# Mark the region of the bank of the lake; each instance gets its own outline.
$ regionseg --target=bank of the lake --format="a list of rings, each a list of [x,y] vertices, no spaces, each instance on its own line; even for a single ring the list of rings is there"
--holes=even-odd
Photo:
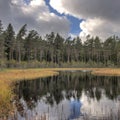
[[[95,75],[109,76],[120,76],[120,68],[50,68],[45,70],[61,71],[70,70],[74,71],[79,70],[84,72],[91,71],[92,74]]]
[[[12,100],[14,96],[13,91],[12,92],[13,88],[12,82],[13,83],[20,80],[25,80],[26,78],[26,80],[42,77],[46,77],[58,74],[58,72],[48,70],[40,69],[32,69],[20,70],[16,69],[14,70],[4,70],[0,72],[0,90],[1,88],[0,93],[0,118],[4,119],[4,116],[9,116],[7,115],[12,114],[14,113],[14,109],[12,104]]]
[[[23,69],[19,70],[21,69],[2,70],[0,73],[0,90],[1,88],[0,93],[0,118],[4,118],[4,116],[6,116],[10,114],[13,114],[14,113],[14,109],[12,103],[12,99],[14,95],[12,90],[13,88],[12,82],[13,83],[20,80],[26,80],[42,77],[46,77],[55,75],[59,74],[58,71],[63,71],[70,70],[74,71],[76,70],[80,70],[84,72],[89,71],[91,71],[92,74],[99,75],[105,75],[109,76],[107,75],[116,76],[120,76],[120,69],[116,68],[48,68],[44,69]]]

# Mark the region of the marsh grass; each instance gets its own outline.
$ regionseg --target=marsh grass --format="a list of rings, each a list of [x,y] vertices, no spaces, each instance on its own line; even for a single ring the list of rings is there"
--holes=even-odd
[[[107,75],[116,76],[120,76],[120,69],[110,68],[48,68],[44,69],[25,69],[21,70],[17,69],[11,70],[4,70],[0,71],[0,118],[2,118],[2,120],[5,116],[9,116],[9,114],[13,114],[14,113],[14,109],[12,104],[12,100],[14,96],[13,89],[14,86],[13,83],[18,81],[21,80],[29,80],[37,78],[50,76],[57,75],[58,73],[57,71],[76,70],[89,70],[93,71],[90,73],[97,75],[105,75],[109,76]]]
[[[120,76],[120,69],[118,68],[94,68],[92,72],[92,74],[97,75],[110,76]]]

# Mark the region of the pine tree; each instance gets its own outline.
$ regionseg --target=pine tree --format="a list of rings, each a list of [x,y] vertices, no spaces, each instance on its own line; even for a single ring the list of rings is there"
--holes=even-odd
[[[5,59],[4,56],[5,56],[4,53],[4,33],[2,25],[2,21],[0,19],[0,68],[3,67],[5,61],[3,60]]]
[[[26,26],[26,24],[23,26],[22,27],[19,31],[16,38],[16,58],[20,63],[22,59],[22,55],[26,54],[23,52],[25,52],[24,47],[25,38],[24,40],[26,33],[27,30],[26,29],[27,24]]]
[[[15,46],[15,33],[12,25],[10,24],[9,24],[5,32],[5,52],[7,59],[8,60],[12,60],[13,58],[13,54]]]

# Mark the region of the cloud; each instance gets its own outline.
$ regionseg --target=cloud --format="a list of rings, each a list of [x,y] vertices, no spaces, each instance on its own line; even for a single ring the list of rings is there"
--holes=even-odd
[[[83,36],[88,34],[88,33],[94,36],[98,35],[102,38],[104,39],[110,35],[111,35],[115,34],[120,35],[120,30],[119,26],[120,22],[120,14],[119,10],[120,6],[120,0],[114,0],[116,1],[110,0],[73,0],[75,1],[71,0],[50,0],[50,5],[60,13],[69,14],[73,16],[78,18],[79,19],[84,19],[84,20],[81,24],[80,22],[80,27],[82,30],[83,31],[79,34]],[[59,5],[57,4],[58,2],[59,4]]]
[[[20,28],[23,24],[27,24],[29,29],[34,29],[38,31],[41,35],[45,35],[47,33],[53,32],[57,33],[57,32],[64,36],[66,36],[68,34],[69,30],[69,22],[66,17],[60,17],[54,14],[55,13],[50,13],[48,6],[46,5],[44,0],[33,0],[28,4],[25,3],[24,0],[1,0],[0,3],[0,18],[3,22],[5,24],[11,23],[15,26],[16,30]]]
[[[80,24],[80,28],[82,29],[82,33],[81,31],[80,36],[84,38],[84,37],[88,35],[95,36],[100,36],[103,40],[110,36],[115,34],[116,35],[120,35],[120,27],[118,27],[118,24],[114,23],[116,22],[112,22],[107,20],[102,20],[98,18],[93,18],[95,19],[87,19],[86,21],[82,21]]]
[[[86,19],[88,18],[92,18],[100,16],[98,17],[107,19],[111,20],[109,19],[117,20],[115,19],[120,19],[120,15],[119,11],[120,5],[120,1],[118,0],[115,1],[111,0],[74,0],[76,1],[70,0],[50,0],[50,2],[51,6],[61,13],[70,14],[77,17]]]

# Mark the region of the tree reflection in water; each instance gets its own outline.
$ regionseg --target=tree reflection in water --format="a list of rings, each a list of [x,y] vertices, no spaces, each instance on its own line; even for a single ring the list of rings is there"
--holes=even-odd
[[[46,78],[42,78],[34,80],[24,81],[19,82],[19,84],[16,84],[15,92],[16,94],[16,105],[18,113],[22,115],[25,115],[26,111],[37,111],[33,113],[37,116],[38,114],[42,114],[46,112],[51,118],[54,116],[62,116],[61,120],[76,118],[80,116],[81,114],[80,108],[82,107],[84,113],[89,114],[89,116],[94,116],[98,117],[103,116],[105,117],[110,115],[108,115],[112,110],[113,117],[115,114],[113,113],[118,112],[119,107],[115,107],[118,102],[117,98],[120,94],[120,77],[94,76],[89,73],[83,73],[78,71],[76,72],[70,72],[65,71],[67,72],[62,72],[57,76],[50,77]],[[84,99],[83,104],[82,106],[80,100],[80,99]],[[74,101],[70,101],[71,97],[75,97]],[[104,112],[106,108],[106,106],[108,107],[108,112]],[[114,110],[110,107],[110,106],[114,106]],[[106,105],[108,101],[109,105]],[[97,109],[95,105],[95,103],[97,105]],[[58,113],[55,112],[58,110]],[[23,108],[21,107],[19,106],[23,106]],[[109,110],[109,106],[111,110]],[[71,109],[69,108],[72,107]],[[24,113],[23,111],[24,108]]]

